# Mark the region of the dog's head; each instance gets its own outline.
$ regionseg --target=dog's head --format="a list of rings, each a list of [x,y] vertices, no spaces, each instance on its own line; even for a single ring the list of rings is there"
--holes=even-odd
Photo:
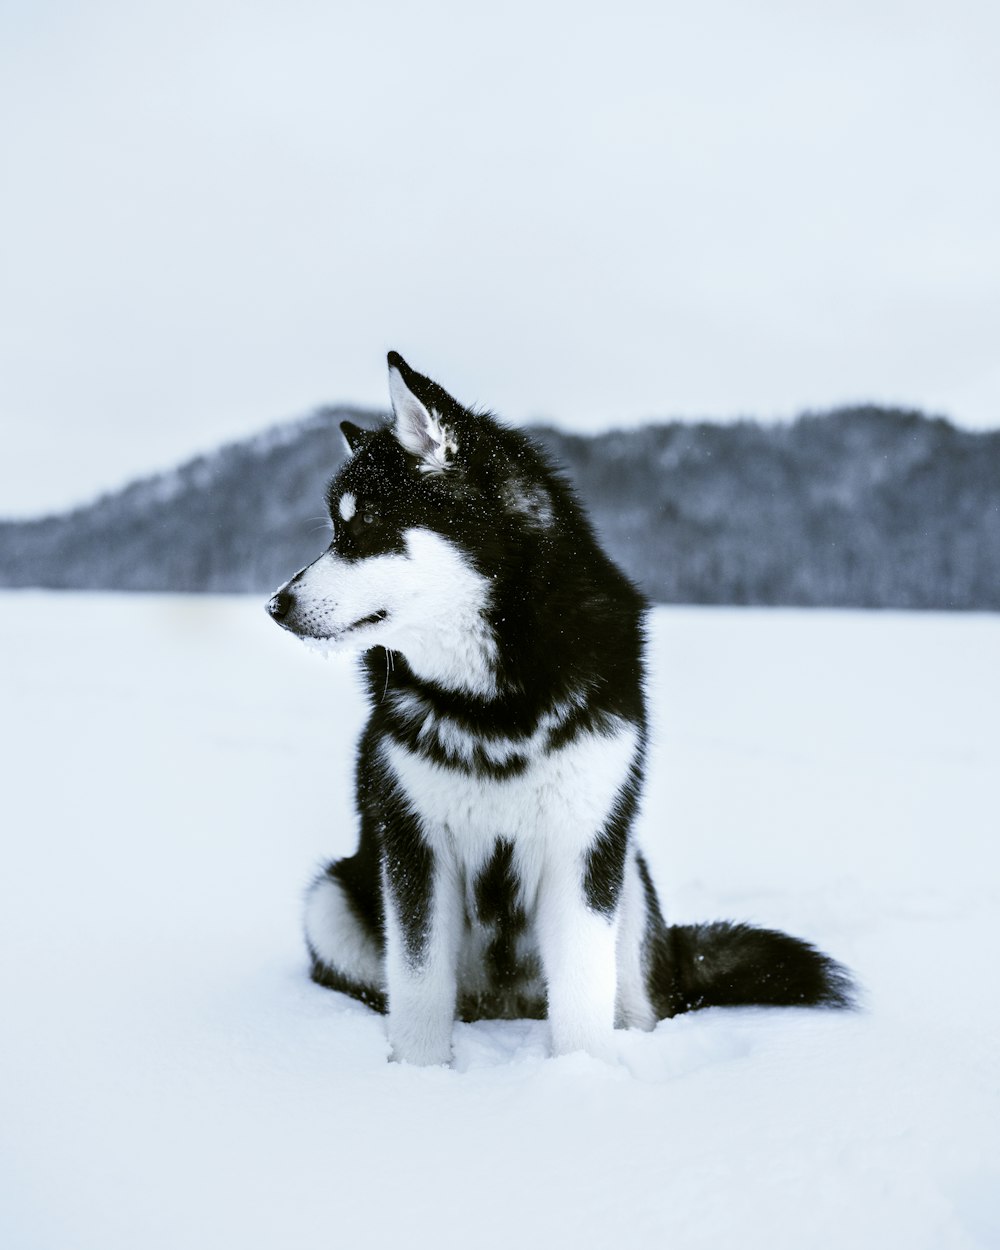
[[[326,649],[363,650],[376,646],[402,652],[415,673],[440,684],[485,695],[496,688],[495,583],[524,553],[530,536],[542,540],[555,523],[558,502],[541,469],[542,460],[526,439],[488,416],[464,408],[436,383],[412,370],[396,352],[388,354],[393,423],[372,432],[345,422],[341,427],[352,454],[328,488],[327,502],[334,532],[329,550],[283,585],[270,599],[267,611],[283,628]]]

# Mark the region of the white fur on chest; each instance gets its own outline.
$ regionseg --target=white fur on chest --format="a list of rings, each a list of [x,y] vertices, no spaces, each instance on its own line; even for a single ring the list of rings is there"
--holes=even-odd
[[[578,855],[587,849],[606,822],[639,746],[637,727],[616,718],[603,733],[587,732],[560,749],[538,753],[521,774],[501,780],[472,776],[462,770],[439,765],[391,740],[383,742],[382,752],[419,819],[424,836],[435,851],[467,871],[475,871],[490,856],[498,838],[511,840],[520,868],[549,858]]]

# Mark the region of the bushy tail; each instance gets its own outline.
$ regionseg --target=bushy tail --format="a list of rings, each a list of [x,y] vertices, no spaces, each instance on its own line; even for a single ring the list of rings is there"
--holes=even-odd
[[[760,928],[744,923],[718,922],[705,924],[668,926],[661,931],[650,970],[650,987],[661,1018],[704,1007],[748,1005],[850,1007],[854,1001],[854,983],[847,969],[806,942],[779,931]]]

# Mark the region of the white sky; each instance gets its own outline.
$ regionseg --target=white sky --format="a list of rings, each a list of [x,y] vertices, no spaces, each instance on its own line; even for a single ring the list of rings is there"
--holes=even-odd
[[[146,0],[142,3],[3,0],[0,20],[0,515],[57,507],[327,401],[385,405],[384,350],[393,346],[467,402],[484,402],[514,420],[544,417],[588,429],[670,415],[771,417],[862,398],[918,405],[976,427],[1000,425],[1000,8],[993,0],[797,3],[792,0],[581,3],[376,3],[353,0]]]

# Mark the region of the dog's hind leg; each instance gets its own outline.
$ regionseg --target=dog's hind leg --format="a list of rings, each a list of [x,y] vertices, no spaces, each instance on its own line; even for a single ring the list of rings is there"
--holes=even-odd
[[[352,887],[354,858],[333,862],[313,883],[307,893],[304,920],[306,942],[312,962],[311,977],[320,985],[347,993],[384,1014],[386,1007],[386,995],[383,944],[380,918],[362,894]]]

